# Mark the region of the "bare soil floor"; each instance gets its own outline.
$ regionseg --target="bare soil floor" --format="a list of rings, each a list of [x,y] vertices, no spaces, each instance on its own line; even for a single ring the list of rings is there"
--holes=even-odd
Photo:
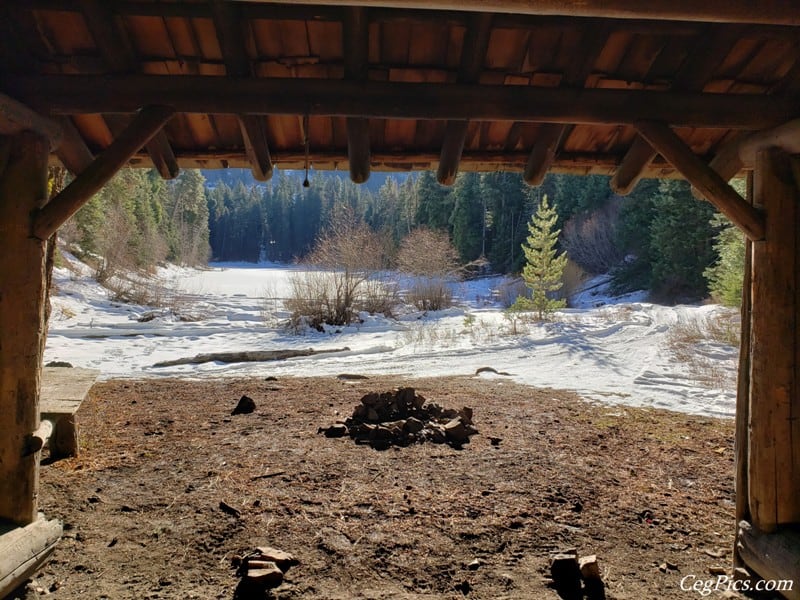
[[[608,599],[701,598],[698,593],[681,590],[680,580],[687,575],[709,580],[709,567],[730,567],[734,528],[733,422],[666,412],[586,403],[571,392],[531,388],[496,379],[456,377],[413,380],[378,378],[347,382],[332,378],[220,380],[117,380],[96,385],[79,412],[82,455],[42,466],[40,507],[47,516],[63,519],[66,534],[47,565],[17,596],[30,599],[48,594],[57,599],[232,598],[238,582],[231,558],[265,544],[293,553],[300,560],[271,597],[283,599],[415,599],[419,598],[544,599],[560,597],[548,584],[549,555],[568,548],[598,556]],[[363,394],[410,385],[429,400],[451,408],[472,407],[478,434],[460,451],[444,445],[425,444],[379,451],[344,438],[328,439],[316,431],[350,415]],[[256,400],[253,414],[230,416],[243,393]],[[220,509],[221,501],[241,512],[238,516]]]

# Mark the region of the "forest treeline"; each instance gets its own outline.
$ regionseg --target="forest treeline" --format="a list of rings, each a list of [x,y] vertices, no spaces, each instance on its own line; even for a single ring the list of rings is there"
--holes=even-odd
[[[618,292],[645,288],[662,301],[694,301],[712,294],[730,304],[737,304],[741,278],[742,237],[706,202],[695,199],[687,183],[677,180],[643,180],[631,195],[619,198],[611,193],[607,177],[550,174],[539,188],[525,185],[519,173],[462,173],[451,188],[439,185],[431,171],[399,175],[375,174],[368,185],[357,186],[338,173],[315,173],[308,188],[303,186],[303,173],[278,171],[270,182],[256,185],[246,171],[185,171],[174,181],[163,182],[152,171],[124,170],[72,219],[67,235],[86,252],[101,254],[124,250],[136,267],[146,268],[165,260],[188,265],[202,265],[208,260],[288,262],[305,258],[325,229],[343,209],[381,234],[387,256],[392,256],[410,233],[422,226],[447,233],[463,265],[483,258],[495,273],[520,273],[526,260],[521,247],[528,233],[527,224],[545,194],[558,211],[559,247],[588,274],[612,273]]]

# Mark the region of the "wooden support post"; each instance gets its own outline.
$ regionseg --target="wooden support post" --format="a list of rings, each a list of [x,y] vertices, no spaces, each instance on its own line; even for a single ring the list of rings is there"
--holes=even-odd
[[[0,137],[0,143],[8,152],[5,167],[0,174],[0,252],[5,259],[0,262],[0,383],[0,511],[0,519],[24,525],[37,519],[39,452],[29,452],[32,435],[39,427],[39,400],[40,374],[45,338],[45,242],[31,236],[31,214],[47,200],[47,168],[49,141],[35,133],[27,131],[13,136]]]
[[[745,239],[745,259],[740,317],[741,321],[740,348],[738,370],[735,435],[735,462],[736,522],[749,521],[751,517],[748,499],[748,447],[750,390],[752,295],[752,258],[753,244],[749,239]],[[751,174],[747,180],[747,201],[752,204],[753,200],[753,179]],[[737,547],[734,543],[734,568],[745,567]]]
[[[637,136],[610,181],[610,187],[615,194],[624,196],[629,194],[635,187],[642,177],[645,170],[648,165],[658,154],[647,141],[640,136]]]
[[[556,157],[558,147],[566,129],[566,126],[555,124],[543,124],[540,129],[540,134],[532,149],[523,173],[523,179],[528,185],[537,186],[541,184],[552,165]]]
[[[766,216],[765,239],[753,244],[752,269],[752,302],[748,466],[747,478],[749,507],[754,527],[769,534],[781,524],[800,524],[800,392],[798,366],[800,355],[800,245],[800,189],[795,175],[800,171],[800,162],[779,149],[773,148],[759,151],[754,176],[754,199],[756,205],[762,207]]]
[[[664,123],[651,121],[641,121],[636,123],[636,127],[642,137],[671,164],[713,204],[747,235],[750,240],[764,240],[764,216],[740,196],[731,186],[691,151],[674,131]]]
[[[174,112],[170,107],[151,106],[142,109],[122,134],[80,175],[36,214],[33,225],[33,234],[41,240],[46,240],[120,169],[129,161],[131,157],[155,135],[172,116]]]

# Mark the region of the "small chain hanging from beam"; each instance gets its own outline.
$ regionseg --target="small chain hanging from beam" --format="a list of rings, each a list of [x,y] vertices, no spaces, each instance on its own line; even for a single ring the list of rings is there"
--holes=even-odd
[[[305,114],[303,118],[304,154],[305,152],[305,178],[303,182],[303,187],[307,188],[310,187],[309,174],[309,160],[310,146],[308,130],[309,128],[309,115]]]

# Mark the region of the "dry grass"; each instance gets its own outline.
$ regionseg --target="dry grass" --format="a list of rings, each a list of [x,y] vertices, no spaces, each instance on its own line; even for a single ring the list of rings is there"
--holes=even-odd
[[[728,365],[721,361],[718,356],[708,356],[712,352],[718,352],[724,349],[738,348],[741,334],[741,323],[738,311],[726,310],[709,316],[703,319],[679,322],[671,328],[667,336],[667,344],[670,351],[677,360],[687,365],[695,378],[707,386],[722,389],[734,389],[736,384],[736,356],[734,351]]]

